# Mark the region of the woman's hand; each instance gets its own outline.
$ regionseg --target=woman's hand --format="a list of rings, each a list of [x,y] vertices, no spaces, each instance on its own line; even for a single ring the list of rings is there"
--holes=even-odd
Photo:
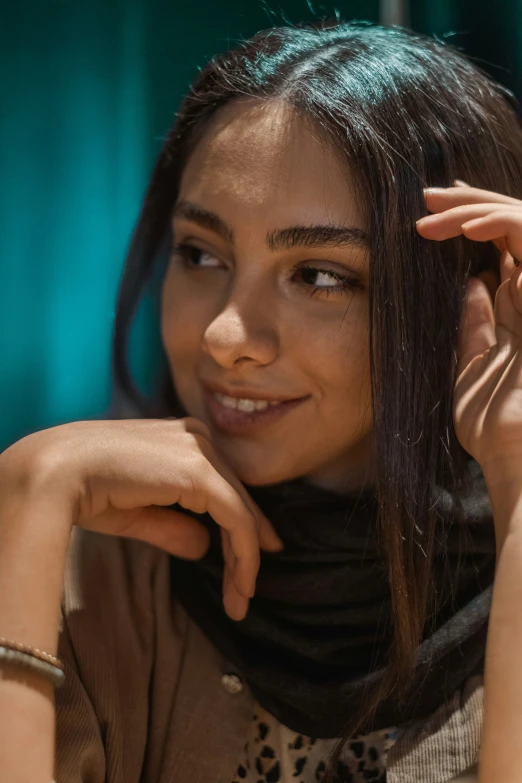
[[[73,510],[73,524],[98,532],[143,540],[180,557],[198,559],[204,555],[209,545],[208,531],[198,520],[172,509],[162,508],[176,503],[197,513],[208,512],[220,527],[225,565],[223,592],[225,607],[230,617],[239,621],[246,615],[249,597],[253,596],[260,560],[259,547],[272,551],[281,549],[281,542],[275,531],[233,472],[217,455],[210,440],[210,431],[205,423],[194,417],[178,419],[111,420],[73,422],[31,434],[9,448],[0,456],[11,476],[24,476],[23,480],[41,493],[54,496],[60,492]]]
[[[514,480],[522,480],[522,270],[514,259],[522,259],[522,201],[496,193],[473,188],[459,182],[456,187],[425,189],[427,208],[434,213],[417,221],[417,230],[422,237],[433,240],[443,240],[462,234],[471,240],[482,242],[492,241],[501,252],[500,265],[500,284],[497,290],[493,309],[488,289],[482,280],[472,277],[459,336],[458,363],[454,402],[454,423],[457,436],[464,449],[473,456],[489,476],[502,475],[504,481],[512,471]]]
[[[428,239],[442,240],[462,234],[474,241],[493,241],[500,251],[500,282],[495,295],[493,308],[486,284],[480,279],[472,278],[459,336],[458,365],[454,402],[454,425],[459,442],[481,465],[491,499],[497,550],[495,580],[486,647],[484,714],[479,765],[479,782],[497,780],[513,781],[521,778],[509,760],[517,753],[522,723],[520,707],[522,680],[518,656],[522,643],[522,624],[520,620],[522,539],[522,268],[513,259],[522,260],[522,201],[499,194],[460,185],[446,189],[427,189],[426,194],[427,207],[433,214],[416,222],[420,235]]]

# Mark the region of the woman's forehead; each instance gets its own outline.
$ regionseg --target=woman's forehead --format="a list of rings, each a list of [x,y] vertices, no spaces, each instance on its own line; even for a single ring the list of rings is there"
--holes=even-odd
[[[342,223],[363,227],[362,218],[347,166],[342,165],[337,154],[303,120],[291,107],[280,101],[267,102],[249,100],[226,105],[209,125],[196,146],[186,165],[182,178],[179,198],[198,203],[211,201],[215,204],[225,202],[237,209],[281,212],[303,221]]]

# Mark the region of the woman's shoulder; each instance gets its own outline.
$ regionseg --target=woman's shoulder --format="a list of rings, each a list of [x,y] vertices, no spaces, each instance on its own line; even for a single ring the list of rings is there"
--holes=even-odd
[[[170,581],[170,557],[168,553],[150,544],[137,540],[98,533],[75,527],[70,538],[63,583],[60,642],[64,648],[61,652],[67,657],[65,638],[69,639],[74,651],[74,665],[81,667],[83,676],[94,682],[103,676],[128,675],[135,682],[151,668],[158,643],[158,634],[169,637],[171,645],[182,644],[186,625],[186,615],[179,603],[172,600]],[[136,669],[141,673],[133,678]]]
[[[131,600],[134,605],[145,607],[152,599],[155,586],[159,579],[167,588],[169,564],[169,555],[153,545],[133,539],[108,535],[74,527],[70,537],[64,575],[63,608],[67,616],[87,606],[90,600],[101,604],[100,608],[109,613],[115,608],[115,604],[106,600],[110,595],[119,599],[118,611],[122,610],[120,602],[126,603]]]

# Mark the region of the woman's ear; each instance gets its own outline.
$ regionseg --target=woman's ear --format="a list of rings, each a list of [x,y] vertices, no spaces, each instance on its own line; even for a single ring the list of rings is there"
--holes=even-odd
[[[484,282],[487,288],[491,299],[493,305],[495,301],[496,292],[501,282],[500,277],[500,272],[496,269],[489,268],[484,270],[477,275],[476,276]]]

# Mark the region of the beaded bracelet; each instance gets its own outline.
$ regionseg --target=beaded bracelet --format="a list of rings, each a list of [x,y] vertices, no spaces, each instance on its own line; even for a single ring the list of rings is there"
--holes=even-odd
[[[3,661],[28,668],[42,675],[52,682],[55,687],[59,687],[64,682],[64,667],[62,662],[57,658],[36,648],[0,637],[0,662]]]

